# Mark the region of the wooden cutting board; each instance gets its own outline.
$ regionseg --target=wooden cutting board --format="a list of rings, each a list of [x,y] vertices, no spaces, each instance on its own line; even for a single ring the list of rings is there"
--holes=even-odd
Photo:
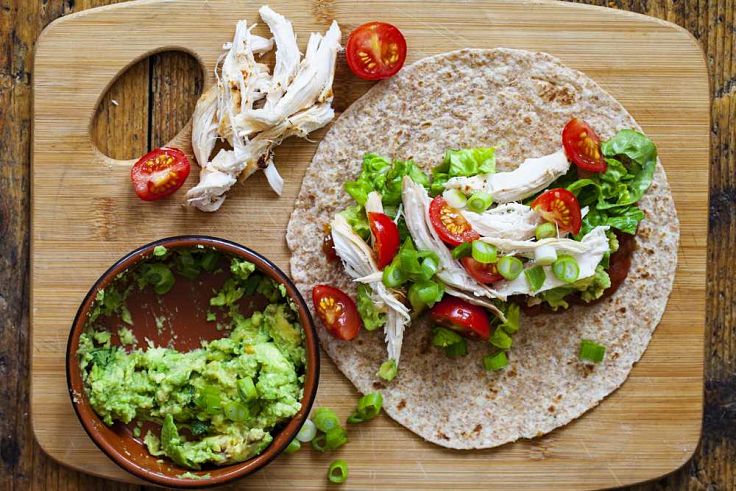
[[[538,440],[521,442],[486,451],[452,451],[428,444],[384,416],[351,431],[349,444],[336,454],[350,463],[349,489],[550,488],[571,489],[619,486],[662,476],[688,461],[698,442],[701,426],[709,136],[709,100],[707,70],[702,52],[688,32],[672,24],[631,13],[548,1],[420,2],[406,1],[358,2],[322,0],[273,0],[270,6],[291,19],[303,46],[310,31],[323,31],[334,17],[346,34],[362,22],[378,18],[398,25],[409,40],[409,62],[436,53],[466,47],[491,48],[500,46],[547,51],[592,77],[624,104],[658,145],[674,193],[682,229],[677,276],[669,307],[646,353],[622,388],[581,419]],[[42,33],[35,57],[32,186],[32,419],[36,438],[50,457],[79,470],[119,480],[137,482],[96,449],[75,418],[66,389],[64,363],[67,334],[79,303],[96,278],[119,257],[140,244],[165,236],[196,233],[226,237],[265,253],[283,268],[289,268],[284,232],[304,172],[317,144],[293,139],[278,148],[276,159],[287,184],[282,198],[275,197],[260,174],[233,190],[221,211],[208,215],[182,206],[183,192],[164,202],[143,203],[134,196],[129,181],[129,161],[115,161],[98,152],[90,139],[90,121],[105,91],[125,68],[154,52],[176,48],[192,53],[202,64],[208,85],[213,83],[212,68],[224,42],[230,39],[237,19],[256,21],[259,4],[238,0],[146,0],[96,9],[58,19]],[[314,489],[326,487],[325,468],[336,455],[304,451],[280,458],[263,471],[240,482],[243,488]],[[357,393],[325,356],[317,404],[331,406],[344,418],[354,407]],[[341,62],[335,81],[336,109],[343,109],[371,86],[350,76]],[[189,126],[173,142],[188,149]],[[198,178],[195,170],[187,187]],[[325,130],[313,136],[318,142]]]

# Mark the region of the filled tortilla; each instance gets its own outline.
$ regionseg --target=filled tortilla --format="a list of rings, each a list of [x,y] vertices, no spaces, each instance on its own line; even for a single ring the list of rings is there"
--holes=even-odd
[[[573,305],[564,312],[522,317],[521,328],[514,336],[512,355],[505,370],[487,371],[480,364],[467,361],[481,358],[488,347],[479,342],[468,342],[468,356],[447,359],[432,346],[430,325],[425,316],[411,321],[404,332],[398,376],[388,383],[377,376],[377,369],[387,358],[383,331],[363,332],[351,342],[337,340],[319,326],[322,346],[346,377],[363,393],[382,389],[386,414],[428,441],[450,448],[489,448],[522,438],[538,437],[579,417],[620,386],[643,353],[664,312],[675,274],[679,226],[672,195],[661,163],[657,159],[652,184],[637,204],[645,216],[639,224],[628,277],[613,295],[588,305]],[[626,128],[641,130],[632,117],[617,101],[587,76],[566,66],[550,55],[510,49],[479,50],[467,49],[425,58],[402,70],[396,78],[377,84],[340,116],[320,144],[304,178],[287,231],[287,242],[292,252],[291,275],[304,296],[317,284],[330,284],[353,296],[357,286],[340,262],[327,262],[322,246],[325,228],[336,214],[353,203],[342,185],[359,175],[364,154],[372,151],[394,159],[412,159],[425,173],[439,164],[448,148],[495,147],[496,169],[510,172],[529,157],[550,155],[560,149],[560,131],[571,118],[583,118],[605,139]],[[605,359],[597,365],[583,363],[579,358],[580,339],[596,339],[607,347]]]

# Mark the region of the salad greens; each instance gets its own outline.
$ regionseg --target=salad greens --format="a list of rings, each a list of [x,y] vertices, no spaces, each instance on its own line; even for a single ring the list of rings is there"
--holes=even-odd
[[[644,214],[636,205],[652,183],[654,171],[656,166],[657,152],[655,144],[647,137],[635,130],[620,130],[615,136],[601,143],[601,149],[607,164],[606,172],[577,180],[577,172],[573,168],[552,187],[565,187],[576,196],[581,207],[589,206],[590,210],[583,219],[581,230],[575,239],[579,239],[597,226],[606,225],[626,233],[634,234],[640,221],[644,218]]]
[[[445,185],[450,178],[463,176],[468,177],[474,176],[478,174],[489,174],[495,172],[495,147],[477,147],[473,148],[455,150],[451,149],[446,151],[442,164],[436,167],[432,171],[432,183],[430,187],[430,191],[433,196],[440,194],[444,191]]]
[[[391,262],[382,271],[382,282],[390,289],[402,289],[405,300],[416,314],[440,301],[446,289],[436,275],[441,266],[436,252],[417,249],[402,217],[402,179],[408,176],[429,191],[430,196],[443,195],[451,206],[481,213],[493,205],[493,195],[480,191],[468,197],[461,191],[444,189],[449,179],[496,173],[496,151],[492,146],[447,150],[440,165],[433,168],[429,177],[413,160],[393,160],[371,153],[365,154],[358,179],[345,183],[345,190],[355,200],[355,204],[340,212],[354,231],[367,242],[372,238],[365,208],[370,192],[380,192],[384,212],[395,220],[399,232],[401,246]],[[564,187],[575,195],[581,208],[588,207],[579,233],[571,238],[580,240],[597,226],[608,226],[609,250],[597,266],[593,275],[579,280],[580,268],[574,257],[562,255],[551,262],[553,276],[568,284],[531,295],[554,310],[569,308],[569,295],[576,294],[586,303],[600,298],[612,284],[608,272],[610,255],[618,249],[618,240],[613,230],[634,235],[644,214],[637,204],[652,183],[657,161],[657,149],[650,139],[638,131],[625,129],[601,143],[601,152],[607,164],[606,172],[580,174],[576,165],[547,188]],[[478,241],[459,245],[450,252],[455,260],[468,257],[483,265],[494,265],[505,279],[513,281],[523,273],[532,292],[540,290],[547,280],[544,268],[538,264],[526,264],[527,259],[513,256],[499,256],[493,246]],[[483,359],[486,370],[498,370],[508,365],[507,351],[512,347],[512,335],[519,330],[520,308],[517,303],[497,303],[505,316],[505,322],[497,324],[489,340],[492,352]],[[357,308],[366,330],[376,330],[387,323],[386,313],[377,309],[372,299],[370,285],[360,284],[357,293]],[[457,333],[442,326],[432,329],[432,344],[451,357],[463,356],[468,353],[467,340]],[[555,237],[559,234],[554,223],[546,222],[536,226],[535,235],[537,240]],[[381,365],[377,375],[390,382],[397,374],[396,360],[388,360]],[[539,193],[524,200],[527,205],[537,197]],[[600,349],[586,348],[597,352],[591,356],[597,357]]]
[[[362,171],[357,180],[345,183],[345,189],[360,206],[365,206],[368,194],[373,191],[380,192],[384,206],[397,206],[401,204],[402,181],[404,176],[410,176],[416,183],[429,187],[429,180],[425,173],[411,160],[396,160],[392,162],[385,158],[372,153],[364,155]]]

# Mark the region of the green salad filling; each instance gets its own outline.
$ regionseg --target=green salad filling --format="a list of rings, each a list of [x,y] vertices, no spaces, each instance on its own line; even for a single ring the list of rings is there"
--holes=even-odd
[[[550,311],[567,310],[573,301],[587,303],[601,299],[612,286],[610,271],[612,256],[618,251],[621,235],[634,235],[644,215],[638,204],[653,181],[658,155],[654,143],[640,132],[625,128],[606,141],[593,140],[580,133],[596,165],[581,163],[579,155],[570,156],[568,148],[543,157],[527,159],[517,171],[497,172],[495,147],[449,149],[429,174],[411,160],[392,160],[372,152],[364,155],[361,171],[356,180],[345,183],[344,189],[355,201],[339,213],[358,237],[374,250],[374,260],[386,256],[386,242],[393,244],[386,261],[379,263],[382,290],[374,285],[379,273],[357,279],[356,309],[367,331],[385,328],[389,353],[401,348],[402,331],[409,314],[412,319],[429,310],[432,321],[431,344],[452,358],[468,354],[467,338],[486,338],[490,352],[482,361],[487,370],[500,370],[510,363],[507,355],[520,324],[520,307],[542,304]],[[397,225],[389,235],[376,236],[372,214],[380,210]],[[376,374],[388,382],[397,375],[398,362],[390,356]],[[387,305],[383,291],[389,291],[410,311],[407,316],[398,308]],[[485,314],[474,312],[477,304],[486,308],[490,319],[482,322]],[[501,289],[502,295],[482,291],[483,285]],[[587,127],[586,123],[574,119],[566,127]],[[404,206],[413,207],[413,215],[407,216]],[[454,304],[444,304],[447,297],[454,297]],[[426,208],[417,212],[417,203]],[[345,253],[354,258],[356,251]]]

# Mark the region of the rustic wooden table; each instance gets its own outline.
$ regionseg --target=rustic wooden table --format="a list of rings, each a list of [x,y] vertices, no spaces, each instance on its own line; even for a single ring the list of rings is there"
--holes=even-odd
[[[133,489],[137,487],[112,483],[66,469],[47,458],[34,442],[29,419],[29,337],[28,318],[30,131],[33,45],[42,29],[57,17],[89,8],[113,3],[117,0],[0,0],[0,231],[0,482],[4,489]],[[735,0],[594,0],[584,2],[639,12],[672,21],[686,28],[699,40],[707,56],[713,92],[708,257],[709,271],[705,371],[705,404],[702,442],[693,459],[678,471],[654,483],[643,485],[636,489],[736,490],[736,308],[736,120],[736,49]],[[180,53],[162,53],[134,65],[108,92],[93,125],[98,147],[113,158],[133,158],[169,140],[188,120],[201,87],[201,80],[192,79],[191,73],[199,73],[195,60]]]

